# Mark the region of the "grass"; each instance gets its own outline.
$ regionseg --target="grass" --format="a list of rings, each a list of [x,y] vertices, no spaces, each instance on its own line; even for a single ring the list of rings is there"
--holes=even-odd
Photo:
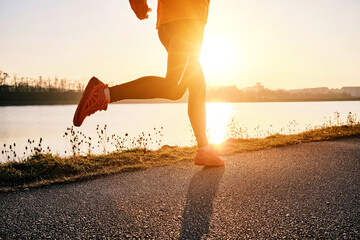
[[[58,183],[70,182],[102,176],[126,171],[130,171],[191,161],[196,149],[195,147],[173,147],[165,145],[159,149],[153,151],[138,147],[130,150],[116,151],[111,153],[99,155],[89,154],[85,156],[73,154],[73,156],[63,157],[49,153],[36,152],[29,157],[20,161],[10,161],[0,164],[0,192],[24,189]],[[360,123],[356,122],[348,125],[326,126],[291,135],[276,134],[263,138],[254,138],[250,139],[236,138],[231,138],[221,145],[214,145],[214,149],[221,155],[230,155],[245,152],[316,141],[322,141],[354,136],[360,136]]]

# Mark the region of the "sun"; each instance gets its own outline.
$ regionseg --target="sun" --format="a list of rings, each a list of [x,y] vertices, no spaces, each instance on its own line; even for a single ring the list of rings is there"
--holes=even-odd
[[[224,37],[219,37],[213,36],[204,39],[204,40],[200,57],[200,61],[203,69],[206,75],[217,77],[227,75],[231,73],[235,67],[242,64],[236,59],[235,49],[234,45],[231,40]]]

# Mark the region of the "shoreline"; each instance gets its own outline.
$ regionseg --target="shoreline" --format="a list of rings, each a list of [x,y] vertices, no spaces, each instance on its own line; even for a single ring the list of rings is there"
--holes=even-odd
[[[331,99],[319,100],[315,99],[303,100],[263,100],[255,101],[251,100],[247,101],[206,101],[206,103],[272,103],[295,102],[343,102],[360,101],[360,97],[355,99]],[[0,102],[0,107],[23,106],[45,106],[68,105],[75,105],[79,102],[66,101],[60,102],[53,102],[49,101],[43,102],[30,102],[32,103],[27,102]],[[154,100],[145,101],[141,100],[126,100],[110,104],[176,104],[187,103],[187,101],[175,101],[159,100]]]
[[[68,157],[61,157],[57,155],[47,154],[35,154],[24,160],[19,162],[10,161],[5,163],[0,163],[0,192],[16,191],[22,189],[26,190],[35,187],[40,187],[55,184],[73,182],[90,179],[122,172],[132,171],[174,164],[181,162],[188,162],[193,160],[196,147],[180,147],[166,145],[155,151],[138,148],[115,152],[103,155],[94,155],[90,154],[85,156],[76,155]],[[220,156],[233,155],[239,153],[292,145],[309,142],[333,140],[335,139],[360,136],[360,122],[352,125],[333,126],[320,128],[303,132],[297,134],[287,135],[274,134],[265,138],[239,139],[229,139],[225,142],[219,145],[213,145],[214,149]]]

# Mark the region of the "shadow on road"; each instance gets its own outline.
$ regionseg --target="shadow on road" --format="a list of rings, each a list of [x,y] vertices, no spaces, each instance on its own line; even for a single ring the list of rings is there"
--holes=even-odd
[[[209,229],[210,221],[213,209],[213,201],[215,197],[218,187],[220,181],[223,175],[225,167],[212,168],[208,167],[204,167],[201,171],[197,172],[192,178],[188,190],[187,197],[183,214],[182,219],[182,226],[180,235],[179,239],[199,239],[204,235],[209,233]]]

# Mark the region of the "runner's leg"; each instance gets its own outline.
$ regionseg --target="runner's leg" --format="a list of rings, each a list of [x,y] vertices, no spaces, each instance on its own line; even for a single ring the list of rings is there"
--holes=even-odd
[[[118,85],[109,88],[110,92],[110,102],[114,102],[126,99],[142,99],[163,98],[172,100],[176,100],[182,97],[186,90],[187,86],[183,84],[179,84],[186,68],[185,68],[188,57],[184,52],[184,41],[180,37],[176,37],[178,25],[177,23],[171,23],[160,26],[159,31],[158,31],[160,40],[166,49],[168,53],[167,72],[166,77],[150,76],[142,77],[133,81]]]
[[[189,117],[199,148],[203,147],[208,146],[208,143],[206,133],[206,118],[205,99],[206,85],[204,76],[199,60],[197,59],[190,65],[192,69],[191,71],[193,75],[193,81],[189,84],[188,113]]]
[[[148,76],[137,79],[133,81],[118,85],[110,88],[110,96],[111,102],[127,99],[141,99],[162,98],[174,100],[181,98],[187,89],[189,89],[188,112],[189,118],[199,147],[203,147],[208,145],[206,134],[205,90],[205,81],[199,60],[203,34],[204,25],[196,21],[184,21],[186,22],[172,24],[159,29],[159,36],[161,41],[168,52],[168,58],[167,73],[165,78],[154,76]]]

